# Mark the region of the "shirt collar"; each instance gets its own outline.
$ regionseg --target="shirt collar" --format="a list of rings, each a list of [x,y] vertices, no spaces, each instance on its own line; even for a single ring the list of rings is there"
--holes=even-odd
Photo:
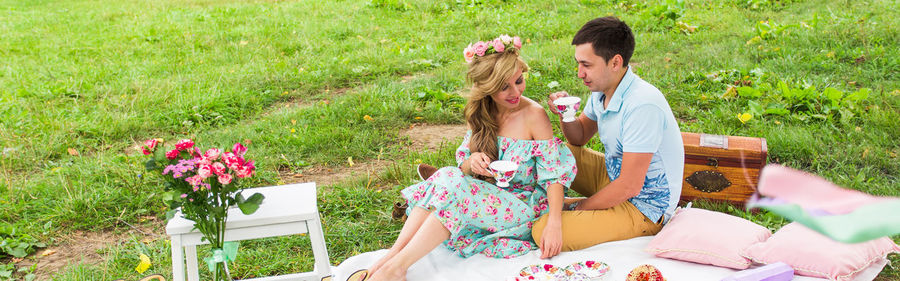
[[[629,89],[634,80],[635,80],[636,76],[632,71],[630,65],[626,71],[621,81],[617,86],[615,91],[607,107],[600,112],[610,111],[617,112],[620,110],[625,96],[629,91]],[[600,96],[601,106],[606,96],[601,92],[597,92]]]

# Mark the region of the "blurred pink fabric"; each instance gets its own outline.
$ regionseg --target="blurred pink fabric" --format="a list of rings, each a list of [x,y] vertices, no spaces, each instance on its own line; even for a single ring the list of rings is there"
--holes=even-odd
[[[820,209],[831,214],[846,214],[864,205],[890,200],[896,200],[898,198],[873,196],[859,191],[842,188],[818,176],[776,164],[769,164],[763,170],[758,187],[758,193],[764,196],[776,198],[780,200],[800,205],[805,209],[810,210]]]

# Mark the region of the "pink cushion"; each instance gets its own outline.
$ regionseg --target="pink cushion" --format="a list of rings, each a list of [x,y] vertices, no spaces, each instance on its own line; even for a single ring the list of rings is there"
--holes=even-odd
[[[756,262],[766,264],[781,262],[789,264],[800,275],[825,278],[832,280],[851,280],[859,272],[893,252],[900,252],[900,248],[892,241],[886,237],[855,244],[846,244],[837,242],[798,223],[794,222],[784,226],[773,235],[765,242],[753,245],[745,250],[744,256]]]
[[[743,250],[752,245],[766,240],[772,234],[769,230],[748,220],[719,212],[695,208],[680,209],[648,245],[645,251],[661,257],[731,268],[736,269],[745,269],[752,265],[750,261],[741,255]]]

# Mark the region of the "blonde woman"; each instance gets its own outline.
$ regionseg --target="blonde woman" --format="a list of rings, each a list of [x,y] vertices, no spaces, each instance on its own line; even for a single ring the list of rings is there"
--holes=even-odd
[[[441,243],[462,257],[480,254],[497,258],[507,258],[522,255],[540,246],[542,259],[558,255],[562,246],[561,219],[564,193],[575,176],[575,161],[569,149],[553,136],[550,120],[540,104],[523,96],[527,66],[520,56],[521,42],[519,38],[502,35],[494,40],[472,44],[463,51],[468,64],[467,81],[472,85],[465,111],[469,131],[455,154],[459,166],[441,168],[427,179],[403,190],[402,194],[409,204],[408,217],[395,243],[386,255],[369,269],[356,276],[361,280],[404,280],[408,268]],[[508,160],[518,163],[518,171],[509,186],[502,188],[492,183],[492,174],[487,167],[494,160]],[[531,234],[533,221],[545,214],[549,214],[541,241],[534,242]]]

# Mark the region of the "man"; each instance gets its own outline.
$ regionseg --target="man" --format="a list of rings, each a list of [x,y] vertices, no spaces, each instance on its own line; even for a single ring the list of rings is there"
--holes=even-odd
[[[563,212],[563,250],[577,250],[605,242],[628,239],[639,236],[655,235],[672,215],[680,197],[684,160],[684,152],[679,127],[663,94],[655,87],[634,74],[629,64],[635,45],[633,33],[625,23],[614,17],[605,17],[592,20],[585,24],[573,38],[579,77],[592,93],[586,101],[582,114],[573,122],[561,122],[561,128],[576,159],[578,172],[571,188],[588,198],[582,199],[570,199],[567,207],[574,210]],[[605,149],[605,154],[583,147],[597,132]],[[539,241],[547,221],[545,216],[536,221],[532,231],[535,241]],[[565,92],[549,94],[549,105],[552,112],[559,114],[552,101],[569,95]]]

